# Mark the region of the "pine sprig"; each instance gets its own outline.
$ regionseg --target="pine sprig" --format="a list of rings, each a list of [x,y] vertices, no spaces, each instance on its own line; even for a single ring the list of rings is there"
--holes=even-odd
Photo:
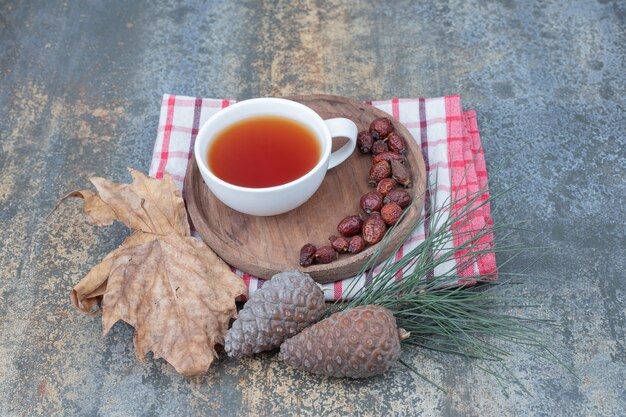
[[[486,188],[481,189],[463,197],[464,205],[457,205],[457,193],[439,206],[433,197],[430,217],[420,219],[394,247],[391,255],[385,260],[381,259],[382,252],[391,244],[388,233],[360,273],[366,273],[382,262],[382,269],[372,276],[370,285],[355,291],[356,279],[346,290],[347,294],[355,293],[348,302],[336,302],[329,310],[328,314],[362,305],[374,304],[388,308],[395,315],[398,326],[410,332],[411,336],[403,342],[405,346],[424,351],[434,351],[457,355],[476,362],[478,368],[493,376],[504,389],[507,381],[515,383],[528,393],[504,362],[511,355],[506,346],[512,344],[530,350],[539,357],[553,360],[573,372],[549,350],[549,340],[543,330],[547,326],[556,326],[552,321],[528,318],[512,314],[511,310],[534,307],[536,301],[510,295],[505,290],[529,277],[523,271],[515,273],[498,272],[498,280],[492,275],[459,276],[457,272],[489,252],[499,255],[500,270],[523,253],[546,248],[525,246],[514,242],[515,234],[529,232],[522,222],[501,223],[464,231],[470,237],[458,247],[452,246],[454,230],[459,237],[458,230],[469,225],[470,218],[486,204],[492,205],[513,188],[483,199]],[[397,260],[395,255],[414,232],[424,227],[424,222],[428,222],[429,233],[419,245]],[[439,269],[449,261],[456,259],[457,253],[466,251],[464,264],[451,263],[455,265],[442,273]],[[497,245],[478,244],[482,238],[493,233],[499,237]],[[403,365],[441,390],[441,387],[429,380],[406,362],[402,361]],[[438,274],[430,279],[424,278],[437,267]],[[461,280],[468,280],[473,284],[457,284]],[[508,259],[502,260],[502,254],[508,255]]]

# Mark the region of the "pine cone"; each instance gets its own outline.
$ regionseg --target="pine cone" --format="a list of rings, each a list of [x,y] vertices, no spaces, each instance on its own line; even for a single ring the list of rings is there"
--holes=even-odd
[[[284,342],[281,346],[279,358],[286,363],[299,369],[319,374],[336,377],[364,378],[384,373],[398,359],[400,352],[400,338],[404,339],[408,334],[403,330],[397,328],[395,318],[389,310],[380,306],[369,305],[358,307],[334,314]]]
[[[309,275],[298,271],[290,271],[277,274],[261,288],[255,292],[239,313],[239,317],[234,322],[225,339],[225,350],[228,356],[238,358],[273,349],[281,345],[284,340],[295,335],[321,318],[325,307],[323,293],[320,288]]]

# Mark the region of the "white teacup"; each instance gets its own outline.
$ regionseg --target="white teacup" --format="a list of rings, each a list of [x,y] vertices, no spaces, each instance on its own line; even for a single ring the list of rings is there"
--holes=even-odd
[[[206,184],[214,195],[225,204],[233,209],[250,215],[265,216],[275,215],[287,212],[303,204],[316,192],[323,180],[327,170],[340,164],[350,156],[355,149],[358,129],[352,120],[341,118],[324,120],[309,107],[293,101],[277,98],[256,98],[239,102],[220,111],[207,120],[198,133],[195,144],[194,153],[201,174]],[[321,154],[319,161],[310,171],[293,181],[281,185],[264,188],[248,188],[231,184],[217,177],[210,169],[207,160],[208,151],[212,142],[221,131],[239,121],[257,116],[277,116],[293,120],[307,126],[313,133],[320,144]],[[333,137],[346,137],[350,141],[335,152],[331,152]]]

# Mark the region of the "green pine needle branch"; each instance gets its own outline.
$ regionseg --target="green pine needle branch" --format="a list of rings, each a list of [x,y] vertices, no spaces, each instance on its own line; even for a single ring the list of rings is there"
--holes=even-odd
[[[361,272],[371,271],[375,265],[384,262],[381,271],[372,276],[370,285],[361,288],[349,301],[336,303],[329,308],[329,313],[369,304],[384,306],[394,314],[398,326],[410,332],[410,337],[402,343],[407,347],[417,349],[423,354],[434,351],[457,355],[474,361],[480,369],[492,375],[504,389],[508,380],[528,392],[505,364],[510,354],[506,345],[514,344],[530,350],[540,357],[554,361],[571,371],[549,348],[550,341],[544,326],[557,326],[554,322],[524,317],[513,314],[515,310],[537,307],[537,300],[530,300],[509,294],[508,289],[528,278],[524,271],[513,273],[504,271],[507,264],[528,251],[547,249],[540,247],[529,247],[514,242],[515,235],[529,231],[522,222],[500,223],[467,232],[472,237],[459,247],[450,249],[454,231],[468,222],[472,215],[487,204],[492,205],[511,189],[492,195],[486,200],[481,200],[485,188],[464,197],[468,202],[460,208],[455,208],[456,194],[439,206],[433,197],[430,217],[420,219],[402,239],[396,243],[392,254],[385,260],[381,259],[381,252],[392,243],[388,238],[384,239]],[[467,250],[464,262],[471,264],[487,252],[494,252],[499,259],[498,277],[476,275],[472,277],[477,285],[457,285],[458,280],[469,278],[458,276],[458,272],[464,265],[457,265],[427,280],[428,272],[456,258],[457,251]],[[396,261],[394,256],[415,229],[421,230],[427,220],[430,232],[418,246]],[[494,246],[478,245],[479,238],[492,233],[499,238]],[[442,388],[426,378],[404,360],[400,362],[409,369],[437,387]],[[355,288],[348,286],[346,293],[351,294]]]

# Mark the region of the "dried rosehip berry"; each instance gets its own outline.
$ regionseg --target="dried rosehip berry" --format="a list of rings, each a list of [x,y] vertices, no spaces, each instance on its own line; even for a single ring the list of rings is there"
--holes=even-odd
[[[410,205],[411,201],[411,197],[409,193],[405,190],[400,189],[396,189],[391,191],[385,196],[383,200],[385,204],[393,202],[397,203],[403,209]]]
[[[299,260],[300,265],[305,267],[312,265],[315,260],[316,247],[310,243],[303,246],[300,251],[300,262]]]
[[[343,253],[347,252],[349,247],[349,243],[347,239],[343,237],[339,236],[340,237],[333,235],[328,238],[334,250],[338,253]]]
[[[404,152],[406,148],[405,142],[402,136],[396,132],[391,132],[387,138],[388,147],[392,151],[400,154]]]
[[[340,234],[346,237],[350,237],[355,235],[359,233],[363,224],[363,221],[360,216],[356,215],[352,215],[344,218],[338,225],[337,230]]]
[[[391,172],[391,167],[389,163],[385,161],[381,161],[376,164],[372,165],[369,172],[369,182],[371,186],[376,186],[379,181],[390,176]]]
[[[324,246],[319,248],[318,248],[315,254],[315,258],[318,263],[322,264],[326,264],[331,262],[336,259],[337,259],[338,255],[336,251],[330,246]]]
[[[398,183],[402,185],[406,188],[412,187],[412,184],[409,172],[406,166],[395,160],[391,160],[392,178]]]
[[[368,131],[363,131],[358,134],[357,139],[357,147],[359,148],[360,152],[366,154],[371,152],[374,141],[373,137]]]
[[[364,239],[360,235],[356,235],[351,238],[349,242],[349,246],[348,251],[353,254],[355,254],[361,252],[365,247],[365,243]]]
[[[385,178],[378,182],[378,183],[376,187],[376,191],[381,195],[384,197],[385,196],[392,190],[393,190],[395,186],[395,182],[393,179],[389,178]]]
[[[387,137],[394,129],[393,125],[389,119],[382,117],[374,120],[372,122],[369,129],[374,139],[383,139]]]
[[[402,214],[402,209],[399,204],[393,202],[385,204],[382,208],[380,212],[381,216],[387,225],[392,226],[396,224]]]
[[[404,158],[401,154],[394,152],[390,151],[386,151],[378,154],[372,159],[372,163],[376,163],[384,160],[389,162],[393,159],[397,160],[399,162],[404,162]]]
[[[373,143],[372,148],[372,153],[375,155],[388,151],[388,146],[386,142],[382,140],[378,140]]]
[[[387,227],[380,213],[374,212],[364,221],[363,226],[363,238],[365,242],[371,245],[378,243],[383,238],[386,231]]]
[[[360,207],[366,214],[370,214],[375,211],[379,211],[382,207],[383,203],[383,196],[374,190],[363,195],[360,200]]]

